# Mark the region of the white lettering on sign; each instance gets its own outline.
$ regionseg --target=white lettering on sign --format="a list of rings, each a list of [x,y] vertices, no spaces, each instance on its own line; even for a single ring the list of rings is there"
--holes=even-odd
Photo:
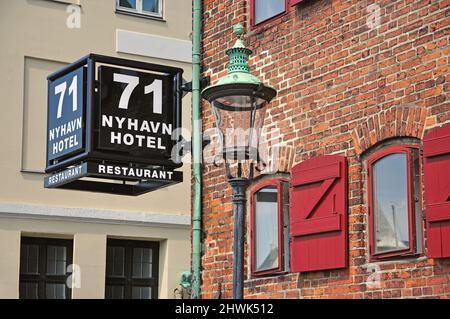
[[[79,117],[67,123],[65,123],[57,127],[50,130],[49,133],[49,141],[58,140],[52,143],[51,148],[53,155],[60,153],[65,150],[78,146],[80,142],[76,134],[71,134],[82,128],[82,119],[83,118]]]
[[[116,82],[123,83],[127,85],[123,91],[119,101],[119,109],[127,110],[130,103],[131,93],[132,95],[134,90],[139,84],[139,77],[136,76],[117,73],[113,73],[113,81]],[[144,94],[148,94],[153,93],[153,113],[162,114],[162,81],[156,78],[152,83],[144,87]]]
[[[50,186],[51,185],[73,178],[74,178],[82,174],[83,173],[82,169],[82,165],[78,165],[67,170],[60,172],[49,177],[48,181]]]
[[[55,139],[56,138],[57,139],[73,132],[77,130],[82,128],[82,118],[80,117],[78,118],[73,120],[69,122],[52,129],[49,132],[49,140],[51,141]]]
[[[135,76],[131,76],[123,74],[114,73],[113,77],[113,81],[116,82],[127,84],[127,85],[123,91],[120,99],[118,108],[121,109],[128,109],[129,101],[132,93],[139,83],[139,78]]]
[[[75,112],[76,112],[78,108],[78,104],[77,89],[78,82],[77,80],[78,76],[74,76],[72,83],[69,88],[69,95],[72,95],[72,111]]]
[[[129,105],[130,98],[132,94],[135,89],[139,84],[139,77],[122,74],[118,73],[113,73],[113,81],[115,82],[127,84],[121,95],[118,108],[121,109],[128,109]],[[153,93],[153,113],[158,114],[162,114],[162,80],[156,79],[150,84],[144,87],[144,94],[148,94]]]
[[[83,110],[82,105],[78,105],[82,100],[83,87],[78,82],[83,82],[83,69],[81,68],[68,74],[61,79],[59,84],[55,83],[53,89],[50,89],[51,96],[49,98],[49,127],[47,134],[47,155],[49,160],[55,159],[63,155],[68,154],[72,151],[78,150],[82,148]]]
[[[66,88],[67,88],[67,82],[63,82],[55,87],[55,93],[56,95],[60,94],[57,110],[57,119],[61,118],[62,114],[62,108],[64,100]],[[73,112],[77,111],[78,106],[77,89],[77,82],[78,76],[74,76],[71,84],[69,88],[69,95],[72,95],[73,100],[72,101],[72,110]]]
[[[157,170],[153,170],[145,168],[122,167],[122,166],[107,165],[99,164],[98,167],[98,173],[103,174],[119,176],[131,177],[135,178],[148,179],[172,180],[173,176],[173,172],[171,171]]]
[[[115,125],[119,129],[127,129],[131,131],[143,132],[148,133],[157,134],[161,134],[171,136],[172,134],[172,124],[163,123],[144,120],[140,121],[136,119],[106,115],[102,115],[102,127],[114,128]]]
[[[162,81],[157,79],[155,79],[152,84],[145,86],[144,91],[145,95],[153,92],[153,113],[160,114],[162,114]]]
[[[134,146],[151,149],[166,150],[161,137],[158,137],[145,135],[145,133],[172,136],[172,124],[163,123],[122,117],[102,115],[102,122],[101,120],[102,127],[106,127],[119,130],[124,129],[136,132],[136,134],[113,131],[110,132],[110,143],[118,145]]]
[[[64,138],[64,139],[52,144],[52,154],[56,154],[60,153],[64,150],[72,148],[79,145],[79,143],[76,135],[72,135],[72,136]]]
[[[129,146],[135,145],[139,147],[144,147],[150,149],[156,149],[165,150],[166,148],[162,143],[162,138],[157,138],[153,136],[135,135],[129,133],[123,134],[120,132],[111,132],[111,138],[110,143],[119,145],[123,144]]]
[[[68,83],[64,82],[55,87],[55,95],[56,95],[60,94],[59,99],[57,110],[57,117],[58,119],[61,118],[62,114],[62,108],[67,84]]]

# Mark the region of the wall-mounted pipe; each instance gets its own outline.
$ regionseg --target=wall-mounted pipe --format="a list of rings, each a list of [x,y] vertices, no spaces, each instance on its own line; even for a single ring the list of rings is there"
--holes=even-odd
[[[192,298],[196,299],[200,298],[201,286],[201,234],[202,230],[201,223],[202,197],[201,193],[202,189],[201,163],[202,159],[202,134],[200,105],[201,101],[201,88],[200,84],[201,72],[201,51],[202,5],[202,0],[193,0],[193,23],[192,46],[192,148],[193,170],[193,180],[194,184],[193,191],[192,236]]]

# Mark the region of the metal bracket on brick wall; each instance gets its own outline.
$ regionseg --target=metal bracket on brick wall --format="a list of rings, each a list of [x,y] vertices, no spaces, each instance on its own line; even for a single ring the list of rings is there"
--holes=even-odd
[[[191,82],[187,82],[184,78],[182,87],[183,93],[183,97],[189,93],[190,92],[192,92],[192,80]],[[206,76],[208,77],[202,77],[200,80],[200,90],[202,90],[207,87],[210,83],[210,76]]]

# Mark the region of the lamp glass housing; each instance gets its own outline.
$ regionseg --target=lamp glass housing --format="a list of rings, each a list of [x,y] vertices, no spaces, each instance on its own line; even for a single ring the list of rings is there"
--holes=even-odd
[[[222,145],[222,155],[227,160],[257,160],[258,154],[258,146],[264,121],[267,104],[265,99],[250,94],[248,95],[230,95],[218,97],[212,101],[213,110]]]

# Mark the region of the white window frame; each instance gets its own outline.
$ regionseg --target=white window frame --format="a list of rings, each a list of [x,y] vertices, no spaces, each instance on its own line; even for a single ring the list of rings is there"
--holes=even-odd
[[[143,10],[143,0],[136,0],[136,9],[132,9],[120,6],[120,0],[116,0],[116,10],[119,12],[124,12],[129,13],[151,17],[162,19],[163,17],[163,0],[158,0],[158,13],[154,13],[146,11]]]

